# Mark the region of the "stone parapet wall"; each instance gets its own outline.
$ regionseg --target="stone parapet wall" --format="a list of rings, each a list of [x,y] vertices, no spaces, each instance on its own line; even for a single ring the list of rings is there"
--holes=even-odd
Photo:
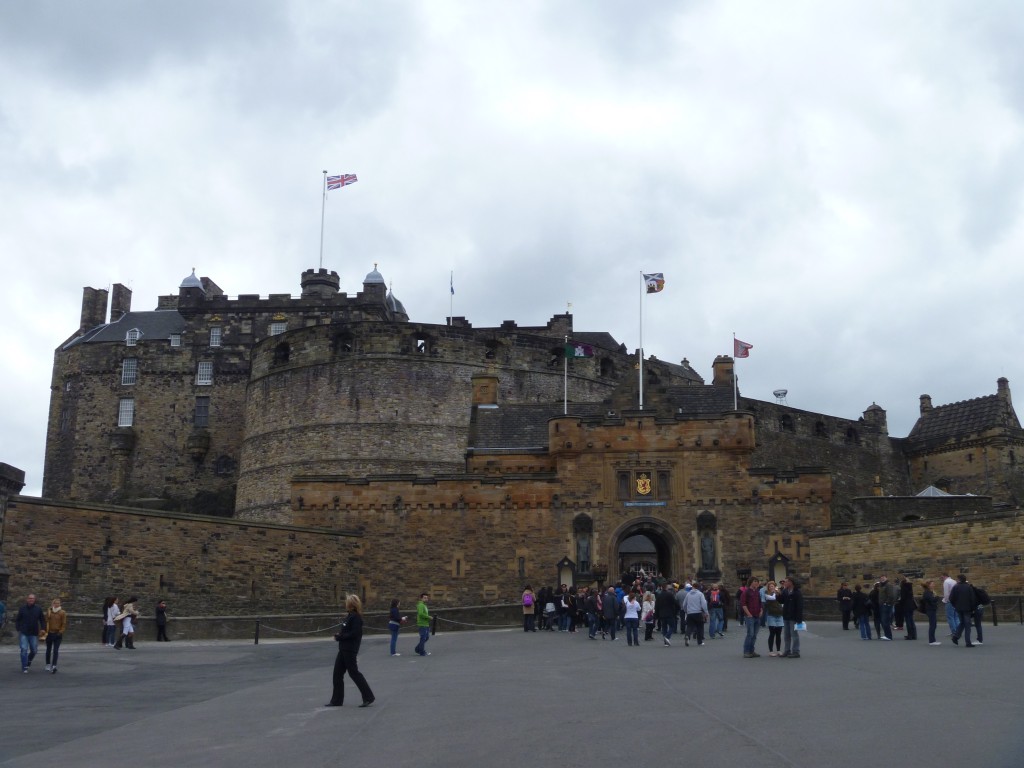
[[[928,578],[941,585],[943,571],[947,570],[954,575],[963,572],[972,583],[985,587],[990,594],[1011,595],[1024,593],[1024,521],[1019,510],[1004,512],[993,512],[945,519],[899,523],[840,531],[809,534],[812,561],[813,595],[833,595],[842,581],[872,585],[883,573],[891,579],[899,572],[905,572],[917,585]],[[918,585],[914,591],[919,595],[921,590]]]
[[[100,615],[105,596],[137,596],[143,616],[152,616],[154,603],[163,598],[180,615],[224,615],[293,612],[298,605],[333,610],[342,603],[345,595],[356,591],[360,569],[360,537],[352,532],[274,525],[102,505],[65,503],[19,496],[9,501],[3,551],[11,571],[10,590],[12,602],[33,591],[44,605],[59,596],[68,612]]]

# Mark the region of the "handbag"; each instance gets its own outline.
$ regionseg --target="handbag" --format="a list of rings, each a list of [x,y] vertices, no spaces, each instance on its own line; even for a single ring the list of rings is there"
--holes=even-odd
[[[794,625],[794,631],[807,631],[807,626],[806,622],[799,622]]]

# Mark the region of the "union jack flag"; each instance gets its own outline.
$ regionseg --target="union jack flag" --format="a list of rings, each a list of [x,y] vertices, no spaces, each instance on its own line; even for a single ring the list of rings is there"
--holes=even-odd
[[[328,190],[334,190],[349,185],[358,181],[356,174],[340,174],[342,175],[328,176],[326,179]]]

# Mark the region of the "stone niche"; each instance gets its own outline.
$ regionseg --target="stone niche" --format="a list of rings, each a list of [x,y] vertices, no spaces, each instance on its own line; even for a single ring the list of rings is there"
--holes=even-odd
[[[699,514],[696,521],[697,567],[697,577],[704,581],[717,581],[721,579],[717,522],[716,516],[711,511],[704,511]]]

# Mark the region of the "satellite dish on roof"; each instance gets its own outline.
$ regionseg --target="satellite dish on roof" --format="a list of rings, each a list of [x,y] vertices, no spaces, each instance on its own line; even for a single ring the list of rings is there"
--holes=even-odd
[[[786,404],[786,398],[788,393],[788,389],[777,389],[772,392],[778,403],[782,404]]]

